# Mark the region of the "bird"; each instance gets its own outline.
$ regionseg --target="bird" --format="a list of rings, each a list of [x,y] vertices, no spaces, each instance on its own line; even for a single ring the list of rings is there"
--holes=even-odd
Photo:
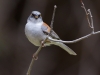
[[[50,28],[48,24],[46,24],[43,20],[40,12],[38,11],[32,11],[32,12],[29,17],[28,16],[27,22],[25,26],[25,34],[28,39],[32,44],[36,46],[40,46],[42,42],[46,39],[47,35],[49,34],[48,38],[49,37],[57,40],[60,40],[59,36],[58,36],[54,30]],[[48,46],[55,45],[60,47],[66,51],[71,55],[77,55],[73,50],[63,43],[59,42],[55,42],[48,39],[48,41],[47,39],[44,45],[44,46]]]

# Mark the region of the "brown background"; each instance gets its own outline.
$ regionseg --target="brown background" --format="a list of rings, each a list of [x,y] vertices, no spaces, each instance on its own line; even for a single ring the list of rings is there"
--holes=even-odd
[[[53,6],[56,4],[58,7],[56,13],[54,24],[54,28],[55,32],[59,35],[61,39],[66,40],[73,40],[90,33],[92,31],[91,30],[88,25],[85,14],[84,10],[81,7],[81,5],[80,0],[0,0],[0,75],[26,75],[26,73],[32,57],[32,54],[36,51],[38,47],[36,47],[29,42],[25,36],[24,32],[24,28],[28,17],[33,10],[37,10],[41,12],[42,13],[43,19],[47,24],[50,24],[53,10]],[[72,56],[60,48],[56,46],[52,46],[43,48],[39,55],[39,59],[36,61],[35,62],[32,70],[31,75],[100,75],[100,34],[96,34],[98,35],[93,35],[93,36],[86,39],[77,43],[72,44],[68,44],[68,46],[74,50],[78,55],[76,56]],[[93,16],[94,21],[95,31],[96,31],[100,30],[100,0],[83,0],[84,4],[85,4],[86,8],[90,8]]]

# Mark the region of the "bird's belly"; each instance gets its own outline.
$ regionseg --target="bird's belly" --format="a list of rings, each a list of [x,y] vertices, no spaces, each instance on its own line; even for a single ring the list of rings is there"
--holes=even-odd
[[[33,29],[35,30],[31,29],[33,30],[28,29],[30,30],[26,29],[25,32],[25,33],[29,41],[36,46],[40,46],[41,45],[41,41],[45,39],[46,36],[43,34],[42,30],[38,28],[39,29],[35,28]]]
[[[38,40],[33,37],[34,38],[27,36],[29,37],[27,37],[30,42],[36,46],[40,46],[41,42],[41,41]]]

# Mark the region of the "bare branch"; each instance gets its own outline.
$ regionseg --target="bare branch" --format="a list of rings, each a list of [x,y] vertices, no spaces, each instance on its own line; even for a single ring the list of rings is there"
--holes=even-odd
[[[93,33],[96,34],[100,33],[100,31],[98,31],[96,32]]]
[[[93,21],[93,17],[91,12],[89,8],[87,11],[89,14],[91,23],[89,24],[91,24],[91,28],[95,29],[94,28]]]
[[[91,12],[90,9],[86,10],[84,3],[83,4],[82,0],[81,1],[83,9],[84,8],[87,18],[89,25],[92,29],[93,30],[93,34],[97,34],[100,33],[100,31],[98,31],[94,32],[94,28],[93,21],[93,17]],[[89,21],[89,17],[90,15],[90,19]]]
[[[30,71],[31,72],[34,61],[37,60],[37,56],[39,52],[42,48],[42,43],[41,45],[35,53],[34,55],[33,53],[33,57],[29,66],[27,73],[27,75],[30,75]]]
[[[91,36],[93,33],[91,33],[87,35],[77,39],[70,41],[57,40],[49,37],[48,39],[55,42],[59,42],[71,44],[69,43],[75,43],[80,41]]]
[[[82,6],[81,6],[84,10],[86,14],[87,20],[90,27],[91,29],[92,27],[88,16],[89,14],[86,9],[84,3],[83,4],[82,0],[81,1]]]
[[[57,6],[55,4],[53,13],[51,22],[50,26],[52,30],[53,29],[53,25],[55,14],[55,13]]]

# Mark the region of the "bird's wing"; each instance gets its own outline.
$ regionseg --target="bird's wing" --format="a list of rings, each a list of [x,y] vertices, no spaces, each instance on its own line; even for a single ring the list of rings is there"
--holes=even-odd
[[[60,39],[58,35],[52,30],[51,29],[45,22],[44,24],[43,22],[43,26],[42,24],[41,28],[44,34],[48,35],[50,33],[50,36],[55,39]],[[51,30],[51,34],[50,31],[50,29]]]

